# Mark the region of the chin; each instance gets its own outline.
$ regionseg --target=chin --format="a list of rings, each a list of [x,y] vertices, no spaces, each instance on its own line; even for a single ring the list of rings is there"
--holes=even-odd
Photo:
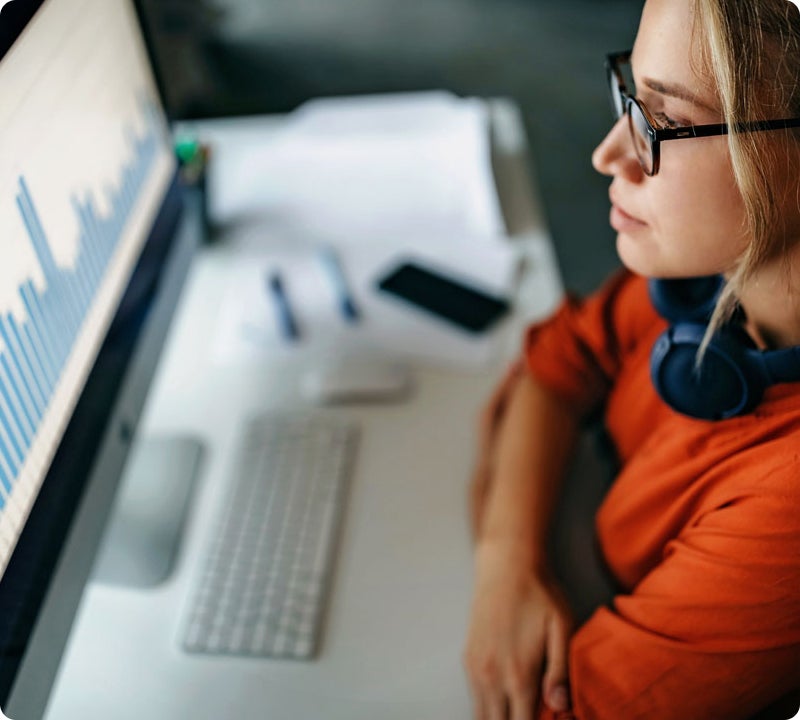
[[[646,245],[640,240],[635,241],[629,236],[624,233],[618,233],[616,243],[616,247],[618,256],[625,267],[635,274],[650,277],[675,277],[672,273],[666,274],[663,264],[651,244]]]

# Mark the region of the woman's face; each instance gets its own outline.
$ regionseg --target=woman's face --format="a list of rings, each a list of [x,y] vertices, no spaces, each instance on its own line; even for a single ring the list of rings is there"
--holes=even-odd
[[[687,277],[719,273],[730,269],[747,245],[744,204],[736,185],[725,136],[662,141],[659,173],[652,177],[646,176],[639,165],[624,114],[593,153],[593,165],[600,172],[613,178],[610,189],[612,207],[610,221],[617,233],[617,251],[623,263],[634,272],[651,277]],[[646,0],[631,61],[637,96],[660,125],[690,125],[722,122],[722,113],[708,72],[701,66],[698,48],[693,44],[690,0]]]

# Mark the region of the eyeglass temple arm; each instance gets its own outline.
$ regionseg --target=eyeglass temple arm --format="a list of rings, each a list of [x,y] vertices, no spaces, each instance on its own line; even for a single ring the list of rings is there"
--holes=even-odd
[[[667,140],[688,137],[707,137],[728,134],[731,130],[726,123],[716,124],[699,125],[676,128],[658,129],[657,134],[657,140]],[[800,118],[790,118],[777,120],[745,122],[735,125],[737,132],[753,132],[795,128],[800,126]]]

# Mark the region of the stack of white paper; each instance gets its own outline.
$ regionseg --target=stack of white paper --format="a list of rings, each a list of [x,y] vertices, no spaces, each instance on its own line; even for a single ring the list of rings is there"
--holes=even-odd
[[[308,232],[337,241],[372,241],[404,235],[451,237],[496,236],[506,232],[492,177],[487,107],[479,99],[461,99],[444,92],[313,100],[291,115],[279,132],[265,133],[260,141],[257,134],[220,138],[210,168],[209,184],[212,218],[227,224],[248,217],[268,217],[272,228],[284,228],[288,232]]]

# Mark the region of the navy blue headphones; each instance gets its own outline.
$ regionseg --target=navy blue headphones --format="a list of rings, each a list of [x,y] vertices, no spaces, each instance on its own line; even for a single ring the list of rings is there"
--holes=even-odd
[[[720,275],[700,278],[659,280],[651,279],[649,283],[650,298],[656,310],[672,324],[657,340],[651,352],[651,379],[661,398],[676,411],[695,418],[711,420],[725,419],[749,412],[757,405],[766,389],[773,384],[800,380],[800,346],[772,351],[759,351],[736,319],[722,327],[712,338],[699,370],[695,366],[695,358],[723,283]]]

